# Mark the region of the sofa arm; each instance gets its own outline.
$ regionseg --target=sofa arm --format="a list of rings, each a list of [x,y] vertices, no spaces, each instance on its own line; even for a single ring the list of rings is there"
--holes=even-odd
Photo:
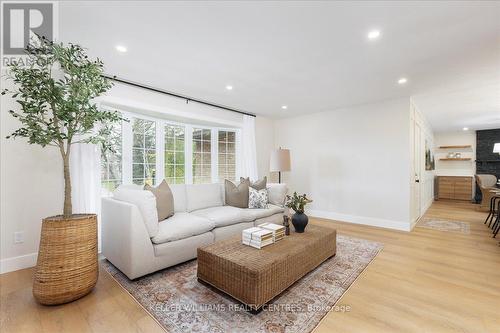
[[[146,268],[151,266],[154,259],[154,249],[147,230],[138,207],[132,204],[123,201],[119,201],[112,198],[102,198],[102,254],[115,266],[131,279],[138,277]]]

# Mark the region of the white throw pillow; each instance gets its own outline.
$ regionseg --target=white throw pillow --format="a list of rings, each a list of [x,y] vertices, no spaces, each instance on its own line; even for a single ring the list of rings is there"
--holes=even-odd
[[[169,185],[173,195],[174,199],[174,212],[186,212],[187,208],[186,195],[186,185],[182,184],[173,184]]]
[[[286,184],[272,183],[268,183],[267,186],[268,191],[269,203],[276,205],[280,207],[284,207],[287,191],[288,190]]]
[[[150,237],[155,237],[158,233],[159,229],[158,220],[158,215],[156,205],[156,198],[151,191],[141,190],[120,187],[113,192],[113,199],[126,202],[133,204],[137,206],[141,214]]]
[[[249,201],[248,208],[259,209],[267,209],[268,207],[268,193],[267,189],[257,190],[251,187],[249,187]]]
[[[223,200],[222,191],[223,187],[218,183],[214,183],[212,184],[192,184],[186,185],[187,208],[187,212],[212,207],[223,206]]]

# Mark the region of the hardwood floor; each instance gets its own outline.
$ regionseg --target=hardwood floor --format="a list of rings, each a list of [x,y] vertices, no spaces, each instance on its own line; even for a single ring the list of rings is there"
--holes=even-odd
[[[384,248],[338,303],[350,306],[350,312],[330,312],[316,329],[316,333],[337,332],[440,332],[477,332],[500,332],[500,253],[499,240],[492,239],[490,231],[482,224],[486,213],[476,212],[473,204],[438,201],[433,204],[425,216],[470,222],[470,234],[437,231],[418,227],[409,233],[317,219],[311,222],[335,227],[341,234],[378,241],[384,243]],[[0,275],[0,329],[2,333],[15,332],[162,332],[161,328],[108,274],[102,271],[96,288],[90,295],[66,305],[47,307],[36,304],[31,294],[32,268]]]

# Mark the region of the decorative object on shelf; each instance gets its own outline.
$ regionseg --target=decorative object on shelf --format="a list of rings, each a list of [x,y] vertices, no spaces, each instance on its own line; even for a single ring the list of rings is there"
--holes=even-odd
[[[461,157],[461,153],[459,152],[451,152],[447,154],[447,158],[452,159],[460,159]]]
[[[292,223],[296,232],[299,233],[303,233],[308,223],[308,216],[304,213],[304,209],[305,205],[312,202],[306,195],[307,194],[299,195],[295,192],[294,192],[293,196],[287,195],[286,206],[292,209],[296,213],[292,217]]]
[[[56,147],[60,152],[63,163],[64,183],[64,207],[62,215],[43,219],[39,251],[34,276],[33,294],[37,301],[43,304],[61,304],[75,300],[89,293],[95,285],[98,277],[97,246],[97,218],[95,214],[73,214],[71,198],[70,155],[72,144],[79,143],[89,143],[100,144],[104,150],[110,149],[107,137],[111,131],[111,124],[123,120],[117,112],[99,109],[93,100],[111,88],[112,82],[103,76],[103,64],[99,59],[91,60],[81,46],[73,44],[65,45],[36,36],[25,49],[28,60],[22,63],[10,63],[6,76],[13,81],[16,87],[11,89],[3,89],[2,95],[9,94],[18,101],[19,111],[9,110],[10,114],[20,122],[20,127],[6,138],[26,138],[29,144],[37,144],[43,147],[50,146]]]
[[[290,171],[291,169],[290,154],[290,150],[288,149],[284,149],[280,148],[272,152],[270,159],[270,171],[273,172],[278,172],[279,182],[280,184],[281,182],[281,172],[286,171]]]
[[[288,236],[290,235],[290,227],[289,220],[290,220],[289,216],[285,215],[283,217],[283,225],[285,228],[285,235]]]

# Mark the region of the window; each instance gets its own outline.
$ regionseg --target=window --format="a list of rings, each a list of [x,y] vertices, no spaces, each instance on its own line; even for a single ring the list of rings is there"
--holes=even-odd
[[[108,139],[111,144],[112,149],[101,153],[101,186],[103,195],[108,195],[121,184],[155,185],[164,179],[170,184],[196,184],[217,182],[226,179],[234,181],[239,177],[238,170],[240,133],[238,129],[227,129],[197,125],[179,123],[174,121],[122,111],[123,121],[112,126]]]
[[[153,185],[154,183],[156,172],[156,123],[153,121],[137,118],[132,118],[132,133],[133,137],[132,154],[132,182],[135,184],[148,184]]]
[[[164,155],[165,167],[164,169],[166,181],[170,184],[181,184],[185,183],[185,126],[171,125],[167,124],[165,127],[165,148]]]
[[[223,179],[227,179],[232,181],[236,181],[236,133],[231,131],[218,131],[218,174],[220,182],[225,180]]]
[[[211,170],[211,129],[204,129],[194,128],[192,134],[192,145],[193,149],[192,162],[192,168],[193,182],[194,184],[201,183],[212,183]]]
[[[101,151],[101,186],[103,194],[107,195],[122,183],[122,128],[121,123],[115,123],[110,128],[110,132],[108,135],[107,140],[112,150]]]

